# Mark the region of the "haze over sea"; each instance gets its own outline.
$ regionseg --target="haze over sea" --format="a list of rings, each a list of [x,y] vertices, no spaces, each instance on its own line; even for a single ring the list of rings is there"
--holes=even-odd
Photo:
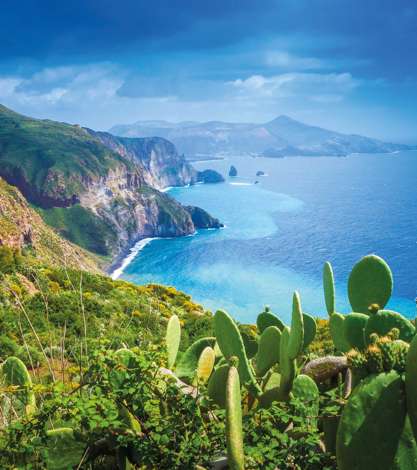
[[[225,160],[195,163],[197,169],[214,168],[226,176],[231,163],[238,168],[238,178],[227,178],[225,183],[171,189],[168,193],[182,203],[198,205],[220,219],[227,226],[221,230],[199,231],[195,236],[175,239],[158,239],[145,246],[123,272],[122,278],[139,284],[156,283],[171,285],[186,292],[209,309],[225,309],[241,322],[254,322],[258,313],[267,305],[285,320],[289,321],[292,291],[300,291],[304,311],[319,316],[325,316],[321,279],[323,262],[330,260],[334,268],[337,288],[337,310],[343,312],[350,312],[346,291],[347,277],[354,263],[363,256],[372,252],[381,256],[389,263],[394,275],[394,294],[388,306],[414,319],[416,311],[414,300],[417,294],[417,152],[410,151],[386,155],[354,155],[344,158],[293,158],[277,159],[238,157]],[[257,170],[264,171],[267,176],[255,177]]]

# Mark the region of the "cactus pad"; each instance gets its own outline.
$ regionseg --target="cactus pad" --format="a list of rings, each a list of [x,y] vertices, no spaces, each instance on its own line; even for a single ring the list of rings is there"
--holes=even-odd
[[[335,292],[334,277],[332,267],[330,263],[326,262],[323,269],[323,283],[325,302],[327,311],[330,317],[335,311]]]
[[[390,310],[381,310],[370,316],[365,328],[365,339],[369,344],[371,335],[375,333],[381,336],[388,334],[393,328],[399,329],[399,338],[404,341],[409,342],[412,340],[415,335],[415,327],[411,322],[398,313]]]
[[[284,325],[282,321],[275,315],[268,310],[265,310],[265,311],[259,314],[257,318],[257,327],[260,334],[262,334],[265,329],[270,326],[275,326],[282,331],[284,327]]]
[[[293,397],[303,403],[304,407],[303,412],[303,416],[307,419],[309,424],[315,427],[317,426],[317,418],[319,414],[319,391],[317,386],[313,379],[306,375],[300,374],[295,379],[293,383],[292,392]]]
[[[417,442],[417,396],[416,392],[417,388],[417,336],[415,336],[412,341],[409,349],[406,362],[405,383],[407,399],[407,403],[408,413],[410,420],[411,426],[416,440]]]
[[[264,376],[267,371],[280,360],[280,346],[281,332],[276,326],[268,326],[263,332],[259,340],[258,352],[255,360],[257,376],[261,377]]]
[[[355,265],[350,274],[348,282],[348,294],[350,303],[352,307],[353,311],[369,314],[369,307],[373,304],[377,304],[381,310],[387,303],[391,295],[393,287],[393,280],[391,270],[385,261],[381,258],[375,255],[368,255],[363,258]]]
[[[18,399],[24,407],[27,414],[31,414],[36,408],[36,401],[34,393],[31,389],[32,385],[32,381],[29,373],[24,363],[18,357],[10,356],[2,365],[1,371],[2,373],[4,382],[8,385],[12,385],[22,387],[23,390],[18,392],[16,395]]]
[[[366,347],[365,338],[365,329],[369,317],[367,315],[360,313],[352,313],[345,316],[344,327],[344,334],[345,340],[350,344],[351,348],[355,348],[361,350]]]
[[[236,368],[232,366],[229,369],[227,378],[226,395],[226,438],[227,444],[228,466],[231,470],[244,470],[243,432],[242,425],[242,417],[241,396],[239,374]]]
[[[49,470],[65,470],[77,466],[81,462],[86,446],[86,444],[75,439],[73,431],[71,428],[57,428],[52,430],[47,431],[47,446],[44,457],[46,464],[46,468]]]
[[[226,405],[226,386],[229,368],[228,363],[217,368],[211,376],[209,380],[208,385],[207,391],[210,398],[212,400],[219,406],[224,409]]]
[[[344,333],[344,323],[346,318],[344,315],[337,313],[333,313],[330,317],[329,324],[330,332],[332,337],[333,343],[337,351],[344,352],[349,351],[351,347],[349,343],[346,339]]]
[[[198,362],[202,352],[207,347],[214,348],[216,339],[213,337],[204,337],[206,338],[201,338],[194,342],[184,353],[181,357],[176,368],[176,376],[187,383],[191,384],[195,377],[196,371],[198,366]]]
[[[225,312],[220,310],[216,312],[214,319],[214,326],[216,338],[224,357],[228,360],[233,356],[238,357],[238,368],[241,381],[248,386],[253,394],[257,395],[262,391],[256,381],[252,367],[248,360],[241,335],[237,326],[231,317]]]
[[[391,470],[403,430],[406,414],[405,397],[403,383],[400,375],[394,371],[367,377],[355,388],[343,411],[337,433],[337,462],[339,470],[367,470],[371,469],[386,470]]]
[[[197,372],[196,370],[197,382],[199,384],[207,382],[213,370],[215,361],[215,354],[213,349],[208,345],[202,352],[198,361]]]
[[[289,339],[288,348],[288,355],[290,359],[296,359],[303,349],[304,339],[304,330],[303,315],[301,307],[301,303],[300,298],[298,292],[294,292],[293,299],[292,314],[290,335]]]
[[[169,319],[166,332],[166,344],[168,359],[168,368],[172,368],[175,363],[179,347],[181,335],[181,328],[179,319],[177,315],[173,315]]]
[[[308,314],[304,313],[303,313],[304,335],[303,350],[304,350],[311,344],[315,337],[317,328],[316,322],[314,318]]]

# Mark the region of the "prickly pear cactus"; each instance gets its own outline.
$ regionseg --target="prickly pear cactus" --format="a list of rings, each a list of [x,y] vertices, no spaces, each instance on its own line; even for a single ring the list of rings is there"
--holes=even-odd
[[[77,440],[74,436],[73,428],[56,428],[47,432],[47,446],[44,455],[47,470],[66,470],[79,465],[85,452],[86,444]]]
[[[247,357],[242,338],[238,328],[234,321],[226,312],[220,310],[216,312],[214,319],[214,328],[217,342],[224,356],[228,360],[233,356],[237,357],[239,362],[238,367],[241,381],[248,386],[251,392],[255,395],[257,395],[262,392],[257,382],[254,373]]]
[[[313,379],[306,375],[300,374],[294,379],[292,390],[292,396],[304,404],[303,415],[308,421],[308,424],[313,427],[317,427],[317,418],[319,414],[319,399],[320,397],[318,388]]]
[[[400,339],[409,343],[415,335],[415,329],[414,325],[400,314],[396,312],[388,310],[380,310],[376,313],[370,315],[365,328],[365,340],[369,343],[371,334],[375,333],[381,336],[388,334],[393,328],[397,328],[399,331],[399,339]]]
[[[172,369],[175,363],[179,347],[181,335],[181,328],[179,319],[177,315],[173,315],[169,319],[166,332],[166,345],[168,357],[168,368]]]
[[[244,459],[243,440],[242,417],[241,396],[239,374],[236,368],[232,366],[229,369],[227,378],[226,395],[226,438],[227,444],[228,466],[231,470],[244,470]]]
[[[365,338],[365,328],[369,317],[367,315],[360,313],[352,313],[345,316],[344,327],[344,336],[346,340],[349,344],[351,348],[355,348],[361,350],[366,347]]]
[[[216,404],[222,408],[225,408],[226,404],[226,386],[229,368],[229,364],[225,364],[216,368],[216,369],[212,374],[209,380],[207,390],[209,396]]]
[[[411,470],[417,468],[417,447],[412,430],[410,423],[409,417],[407,415],[404,428],[403,433],[402,433],[392,469],[393,470]]]
[[[280,346],[281,332],[276,326],[268,326],[263,332],[259,339],[258,352],[255,359],[256,367],[255,366],[256,372],[259,377],[263,377],[270,368],[279,362],[280,358]]]
[[[333,313],[330,317],[329,324],[330,332],[332,337],[333,343],[337,351],[346,352],[350,350],[351,346],[345,337],[344,332],[344,323],[347,316],[337,313]]]
[[[287,398],[289,397],[296,374],[296,368],[295,359],[291,358],[288,352],[289,348],[290,336],[290,332],[287,326],[283,331],[281,336],[280,353],[280,362],[281,382],[280,386],[281,396]]]
[[[26,413],[27,414],[33,413],[36,409],[36,400],[35,395],[32,389],[32,381],[29,373],[24,363],[18,357],[11,356],[3,363],[1,369],[3,380],[6,385],[17,386],[23,389],[19,391],[15,395]]]
[[[191,384],[195,377],[196,372],[201,354],[206,347],[214,348],[216,340],[214,337],[208,337],[204,338],[201,338],[194,342],[184,353],[178,363],[176,367],[176,376],[187,383]]]
[[[118,388],[122,388],[126,378],[126,373],[134,366],[134,362],[135,356],[134,352],[129,349],[125,348],[121,348],[114,353],[114,358],[118,364],[110,373],[109,379],[113,387]]]
[[[208,345],[202,352],[198,361],[197,369],[196,374],[197,384],[203,384],[207,382],[213,370],[215,361],[215,354],[213,349]]]
[[[407,399],[407,404],[408,412],[412,429],[417,442],[417,392],[416,394],[417,386],[417,336],[415,336],[412,341],[410,345],[408,353],[406,362],[405,383]]]
[[[315,337],[317,328],[316,322],[314,318],[308,314],[304,313],[303,314],[304,333],[303,350],[305,350],[312,343]]]
[[[386,470],[391,470],[392,468],[404,427],[406,415],[406,407],[403,381],[400,375],[395,371],[368,376],[355,388],[343,411],[337,433],[337,458],[338,470],[367,470],[371,469]]]
[[[353,311],[369,314],[369,307],[373,304],[377,304],[381,310],[387,303],[392,293],[393,285],[393,279],[391,271],[386,262],[381,258],[375,255],[368,255],[363,258],[355,265],[350,274],[348,282],[348,294],[350,303]]]
[[[266,307],[264,312],[260,313],[257,318],[257,327],[260,334],[262,334],[265,329],[270,326],[276,326],[280,331],[281,329],[281,332],[285,325],[283,323],[278,317],[271,312],[270,311],[268,307]]]
[[[328,262],[326,262],[323,269],[323,283],[325,302],[327,311],[330,317],[335,311],[335,290],[333,270],[331,264]]]
[[[291,323],[291,327],[287,353],[290,359],[296,359],[301,353],[303,349],[304,339],[304,322],[300,298],[298,292],[295,292],[293,296],[292,316]]]

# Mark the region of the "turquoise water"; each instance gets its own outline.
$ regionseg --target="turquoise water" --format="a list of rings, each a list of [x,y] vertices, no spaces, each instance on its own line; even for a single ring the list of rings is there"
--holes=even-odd
[[[201,206],[220,219],[226,226],[220,230],[199,231],[196,235],[184,238],[155,240],[144,248],[122,274],[122,278],[141,284],[154,282],[172,285],[192,295],[194,299],[212,310],[224,308],[242,322],[252,322],[265,304],[269,306],[285,320],[289,320],[292,291],[300,290],[304,311],[323,317],[325,312],[321,283],[322,262],[330,260],[335,268],[339,311],[350,311],[346,296],[347,275],[354,262],[365,254],[374,252],[387,259],[393,269],[395,281],[394,295],[389,306],[414,318],[417,281],[417,201],[415,184],[417,180],[417,152],[405,152],[393,155],[354,156],[346,158],[307,158],[269,159],[235,158],[214,162],[203,162],[195,165],[198,169],[214,168],[225,174],[232,163],[238,168],[239,176],[217,185],[198,185],[188,188],[173,188],[169,194],[183,203]],[[255,177],[257,170],[266,171],[267,177]]]

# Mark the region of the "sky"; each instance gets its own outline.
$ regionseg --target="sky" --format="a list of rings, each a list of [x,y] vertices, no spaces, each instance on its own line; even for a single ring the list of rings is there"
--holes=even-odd
[[[99,0],[73,0],[66,2],[51,0],[2,0],[0,19],[0,103],[27,115],[75,123],[105,131],[114,125],[130,123],[140,120],[266,122],[282,114],[312,124],[343,132],[356,133],[392,141],[417,143],[417,0]]]

